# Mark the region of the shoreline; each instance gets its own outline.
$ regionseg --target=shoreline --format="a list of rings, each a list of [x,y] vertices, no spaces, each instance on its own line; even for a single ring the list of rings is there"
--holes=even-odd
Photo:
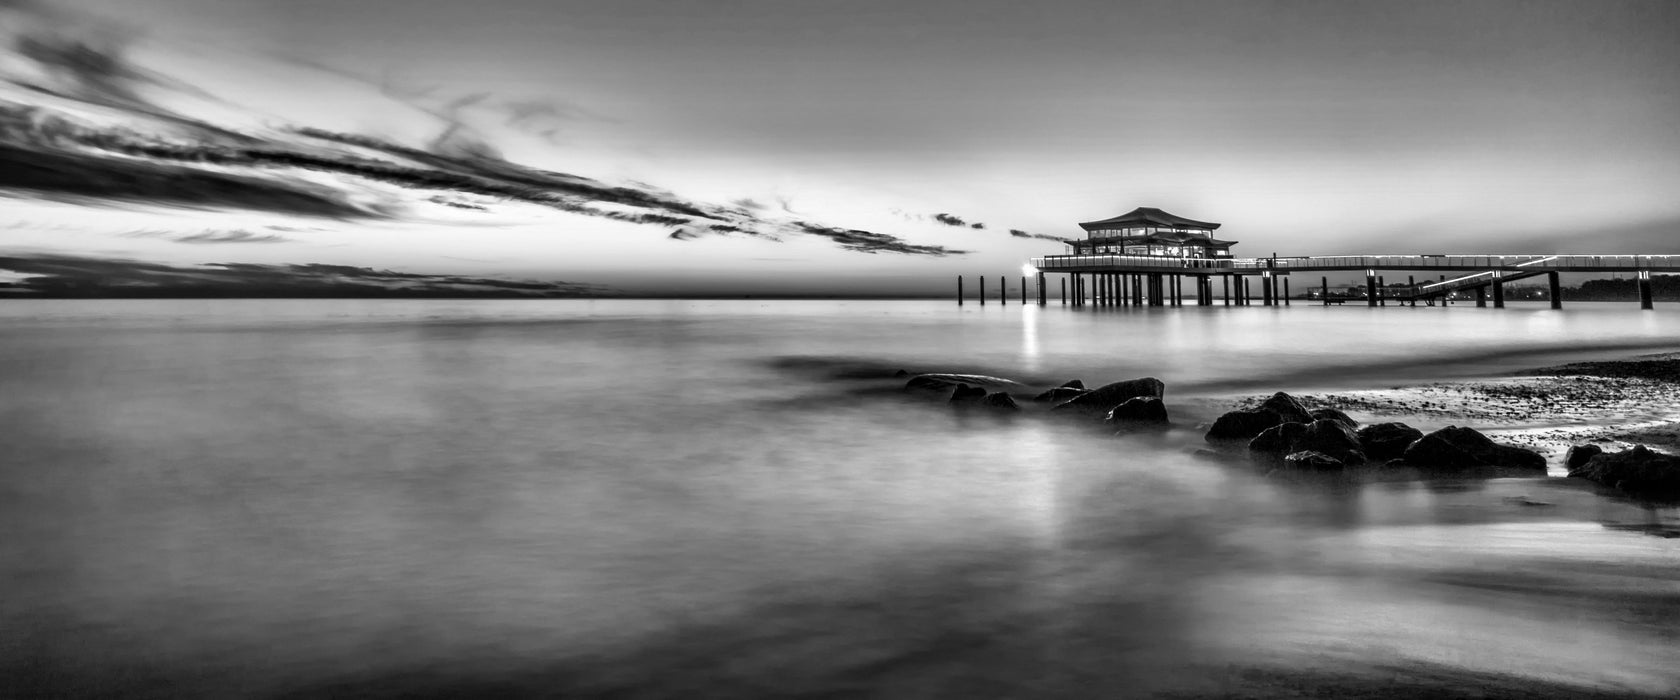
[[[1641,445],[1668,452],[1680,450],[1680,353],[1659,353],[1609,358],[1520,370],[1509,375],[1459,379],[1375,389],[1300,394],[1302,401],[1341,410],[1363,422],[1402,421],[1425,426],[1466,425],[1539,453],[1558,463],[1571,446],[1592,443],[1613,451]]]

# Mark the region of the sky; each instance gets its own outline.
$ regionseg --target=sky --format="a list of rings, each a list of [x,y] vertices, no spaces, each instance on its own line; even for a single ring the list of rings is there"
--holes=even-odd
[[[1666,0],[1549,2],[962,2],[410,0],[0,0],[0,169],[0,284],[39,274],[41,258],[122,261],[188,271],[235,263],[275,272],[325,264],[457,280],[537,280],[630,294],[940,294],[960,275],[1017,275],[1027,257],[1061,252],[1078,225],[1145,206],[1221,223],[1237,254],[1680,252],[1680,4]]]

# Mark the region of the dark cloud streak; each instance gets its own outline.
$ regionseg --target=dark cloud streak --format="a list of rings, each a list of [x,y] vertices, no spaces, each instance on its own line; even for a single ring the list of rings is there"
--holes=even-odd
[[[361,297],[426,298],[488,297],[503,298],[612,296],[615,292],[603,286],[567,282],[514,280],[406,273],[351,266],[318,264],[274,265],[227,263],[190,267],[114,259],[63,256],[0,256],[0,269],[27,276],[4,294],[41,297],[134,298],[210,298],[235,297],[304,298]]]

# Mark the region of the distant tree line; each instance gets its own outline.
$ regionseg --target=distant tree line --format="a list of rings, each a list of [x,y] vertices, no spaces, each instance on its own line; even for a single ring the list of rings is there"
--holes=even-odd
[[[1631,278],[1597,279],[1586,281],[1577,287],[1566,287],[1561,290],[1564,300],[1598,301],[1603,300],[1636,300],[1638,296],[1638,280]],[[1651,282],[1654,300],[1674,301],[1680,300],[1680,275],[1653,275]]]

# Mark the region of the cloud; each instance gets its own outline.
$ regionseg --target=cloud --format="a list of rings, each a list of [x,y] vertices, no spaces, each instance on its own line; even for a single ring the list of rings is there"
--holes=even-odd
[[[243,230],[231,230],[227,231],[206,231],[201,233],[177,237],[172,240],[179,243],[200,244],[255,243],[276,243],[290,241],[287,237],[274,234],[258,234]]]
[[[1010,235],[1014,237],[1049,240],[1067,243],[1067,239],[1060,237],[1050,235],[1030,233],[1019,229],[1009,229]]]
[[[0,142],[0,189],[34,194],[60,200],[88,202],[94,200],[190,207],[247,209],[295,215],[346,219],[380,217],[382,213],[353,203],[330,190],[297,183],[210,171],[175,165],[71,153],[25,149]]]
[[[886,252],[917,255],[926,255],[939,257],[965,254],[969,251],[950,249],[939,246],[911,244],[899,238],[889,235],[854,229],[839,229],[802,222],[795,222],[796,226],[805,233],[830,238],[846,249],[866,253]]]
[[[580,175],[531,168],[507,160],[461,118],[467,110],[500,109],[512,126],[551,123],[587,114],[578,107],[542,98],[500,100],[487,91],[441,99],[435,90],[402,90],[385,81],[378,88],[437,117],[443,130],[424,147],[411,147],[368,136],[301,127],[256,135],[237,132],[169,111],[145,99],[148,88],[188,88],[134,64],[126,56],[132,33],[31,2],[0,0],[0,11],[19,22],[0,22],[0,30],[12,39],[9,56],[0,54],[0,77],[40,95],[52,95],[118,110],[131,118],[119,127],[71,112],[62,100],[51,107],[0,100],[0,196],[30,196],[97,206],[147,205],[256,211],[337,219],[399,219],[407,214],[404,204],[428,202],[469,210],[487,210],[497,200],[529,203],[575,214],[652,225],[682,227],[678,240],[713,235],[748,235],[777,241],[786,235],[818,235],[853,251],[935,255],[964,253],[937,246],[918,246],[888,234],[763,218],[767,207],[751,198],[722,205],[689,199],[644,183],[611,184]],[[226,233],[173,237],[184,244],[283,242],[285,237]],[[796,213],[788,199],[777,197],[782,213]],[[614,204],[634,211],[593,206]]]
[[[0,269],[23,277],[5,293],[28,296],[117,298],[228,297],[569,297],[614,295],[610,288],[597,285],[552,281],[513,280],[405,273],[370,268],[322,264],[274,265],[227,263],[197,266],[176,266],[128,260],[52,255],[0,257]]]

